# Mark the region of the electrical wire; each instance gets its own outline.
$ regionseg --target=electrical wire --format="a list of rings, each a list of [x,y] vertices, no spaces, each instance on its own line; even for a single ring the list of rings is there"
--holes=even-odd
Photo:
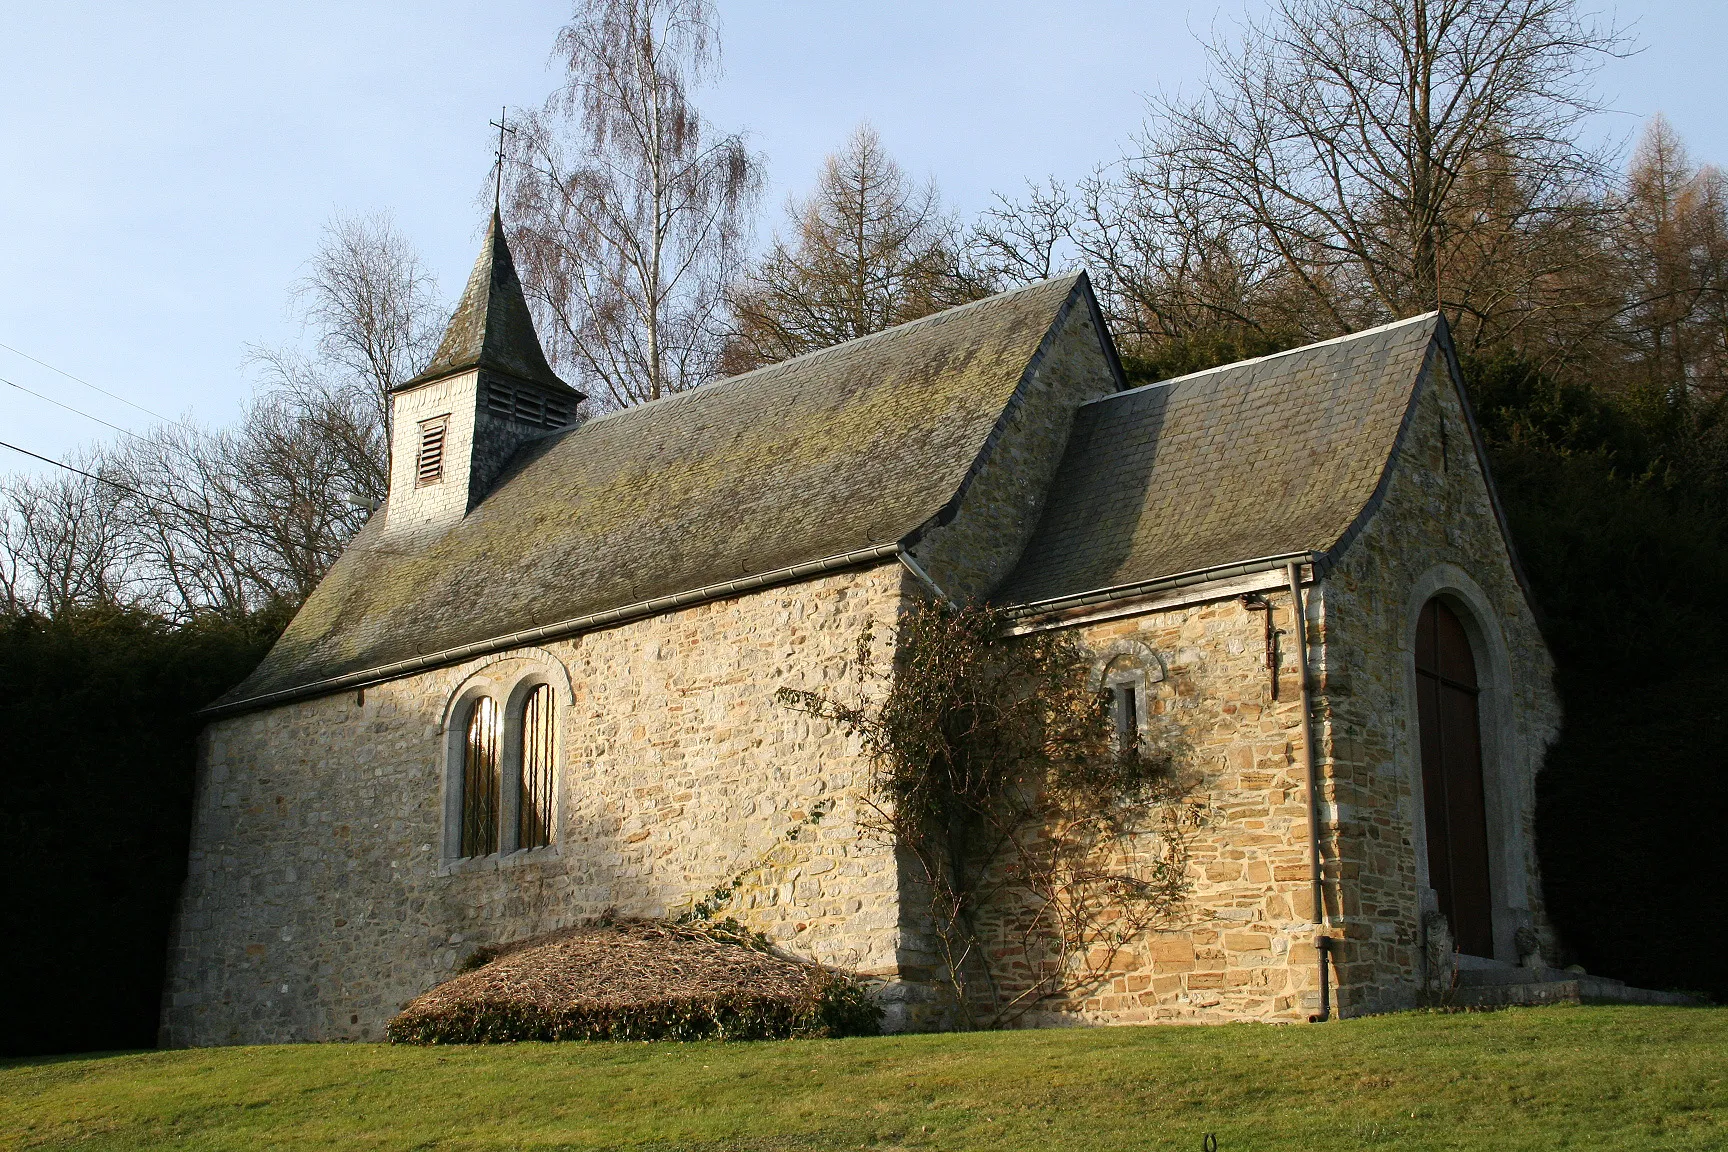
[[[97,392],[147,414],[159,420],[185,427],[181,422],[165,416],[83,379],[7,344],[0,342],[0,347],[36,364],[85,386]]]
[[[156,499],[127,486],[57,460],[0,440],[0,446],[98,482],[106,484],[144,499]]]
[[[129,430],[67,404],[35,391],[1,376],[0,383],[4,383],[16,389],[74,414],[79,415],[113,430],[141,441],[146,439]]]
[[[255,527],[204,511],[195,510],[163,497],[150,495],[135,488],[4,441],[0,439],[0,448],[5,448],[127,493],[141,500],[171,508],[196,519],[202,519],[231,531],[254,531]]]

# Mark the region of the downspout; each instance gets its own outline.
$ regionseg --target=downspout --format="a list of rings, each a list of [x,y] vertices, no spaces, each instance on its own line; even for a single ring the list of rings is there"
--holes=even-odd
[[[902,546],[897,550],[897,557],[902,564],[941,601],[951,607],[958,607],[956,603],[936,582],[915,558],[908,549]]]
[[[1293,606],[1297,664],[1299,673],[1302,746],[1308,802],[1310,873],[1312,904],[1311,922],[1323,928],[1329,927],[1329,916],[1325,907],[1321,855],[1321,811],[1318,773],[1312,728],[1312,684],[1307,653],[1308,647],[1306,616],[1301,587],[1299,562],[1291,561],[1286,567]],[[1321,1003],[1319,1014],[1311,1019],[1322,1023],[1330,1017],[1328,960],[1332,941],[1323,932],[1315,939],[1318,955]]]

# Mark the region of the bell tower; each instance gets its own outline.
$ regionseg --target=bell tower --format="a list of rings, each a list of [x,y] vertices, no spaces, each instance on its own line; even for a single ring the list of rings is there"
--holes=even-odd
[[[574,423],[583,395],[553,374],[537,337],[496,208],[461,300],[428,368],[392,391],[391,475],[385,504],[387,533],[438,531],[461,519],[483,498],[510,457],[527,441]]]

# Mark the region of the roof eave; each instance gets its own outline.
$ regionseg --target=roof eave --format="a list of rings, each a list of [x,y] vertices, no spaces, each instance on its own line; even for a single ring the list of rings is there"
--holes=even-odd
[[[892,557],[902,549],[898,542],[881,544],[746,577],[663,596],[381,665],[233,700],[219,699],[196,713],[207,721],[252,712],[302,700],[375,685],[508,649],[532,645],[601,629],[707,602],[864,565]]]
[[[390,390],[392,395],[475,371],[482,371],[508,377],[513,380],[544,387],[564,390],[579,402],[587,399],[587,395],[555,375],[548,379],[525,375],[489,362],[484,357],[453,366],[445,366],[423,372],[403,383],[393,386]]]

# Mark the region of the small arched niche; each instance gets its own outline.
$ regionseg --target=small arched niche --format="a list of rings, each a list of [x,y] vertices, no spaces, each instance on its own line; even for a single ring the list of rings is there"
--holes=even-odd
[[[1118,640],[1100,652],[1094,660],[1091,681],[1092,689],[1106,696],[1119,752],[1130,752],[1144,747],[1148,737],[1153,685],[1162,682],[1165,676],[1161,661],[1151,647],[1138,640]]]

